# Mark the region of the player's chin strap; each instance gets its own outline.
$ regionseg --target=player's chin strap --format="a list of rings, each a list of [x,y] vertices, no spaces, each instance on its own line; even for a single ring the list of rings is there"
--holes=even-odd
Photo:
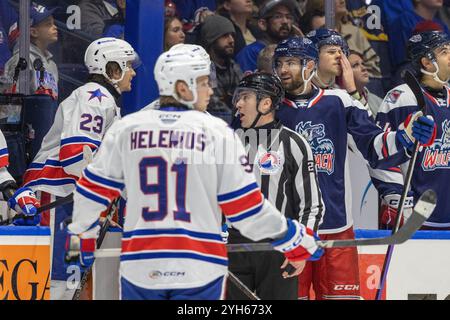
[[[447,85],[450,78],[449,78],[445,81],[441,80],[439,77],[438,73],[440,69],[436,61],[434,60],[433,59],[432,63],[436,69],[436,71],[434,72],[429,72],[425,70],[422,67],[420,70],[423,74],[427,75],[432,76],[435,81],[443,85]]]
[[[260,102],[264,97],[259,94],[257,94],[256,108],[258,113],[255,119],[249,128],[254,128],[258,122],[261,117],[261,116],[266,115],[272,112],[273,110],[273,105],[270,110],[264,113],[259,110],[259,104]]]
[[[308,87],[309,82],[311,82],[313,78],[316,74],[316,70],[315,69],[313,70],[308,78],[309,79],[305,79],[306,65],[306,63],[303,63],[302,70],[302,71],[303,89],[301,93],[298,94],[301,95],[305,94],[306,91]]]
[[[175,98],[177,101],[186,106],[190,109],[195,109],[194,104],[197,103],[198,97],[197,92],[197,88],[195,82],[190,89],[193,95],[193,99],[191,101],[187,101],[178,96],[178,94],[174,93],[173,98]]]

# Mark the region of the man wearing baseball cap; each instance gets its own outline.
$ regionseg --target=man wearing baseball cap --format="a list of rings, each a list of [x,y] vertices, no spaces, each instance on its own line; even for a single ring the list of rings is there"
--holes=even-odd
[[[56,64],[53,59],[53,55],[48,51],[48,47],[58,41],[58,31],[54,21],[53,14],[56,9],[49,9],[32,1],[30,9],[30,59],[28,67],[31,73],[30,83],[31,89],[31,93],[35,93],[39,88],[41,93],[47,93],[56,99],[58,94],[58,72]],[[5,75],[11,79],[13,78],[15,68],[19,59],[19,48],[17,43],[14,49],[13,55],[9,61],[5,64]]]
[[[236,59],[240,66],[243,72],[249,71],[253,72],[256,68],[256,63],[259,52],[268,44],[277,44],[282,40],[286,39],[290,36],[295,34],[298,29],[295,27],[294,23],[298,21],[298,4],[293,0],[268,0],[261,5],[259,12],[258,26],[262,32],[262,37],[253,43],[245,47],[237,54]]]

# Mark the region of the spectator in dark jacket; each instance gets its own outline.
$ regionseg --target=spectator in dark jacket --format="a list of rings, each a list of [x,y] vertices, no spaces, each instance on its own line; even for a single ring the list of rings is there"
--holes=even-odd
[[[234,41],[235,29],[231,21],[224,17],[219,15],[213,15],[206,18],[201,29],[201,38],[205,48],[209,54],[215,69],[217,80],[217,85],[214,89],[214,94],[208,107],[208,111],[213,112],[224,112],[231,115],[232,105],[232,99],[234,91],[242,75],[240,68],[232,58],[234,55]]]
[[[81,30],[90,35],[95,39],[102,37],[110,37],[123,38],[125,10],[125,0],[81,0],[79,6],[81,10]]]
[[[268,0],[260,7],[258,25],[263,32],[263,38],[259,39],[253,43],[245,47],[237,54],[236,59],[243,72],[249,71],[253,72],[256,68],[257,58],[260,51],[268,44],[276,44],[282,40],[286,39],[290,36],[295,34],[294,23],[297,18],[297,10],[298,6],[294,0]]]
[[[236,31],[235,38],[235,53],[239,52],[242,49],[247,45],[249,45],[256,41],[255,34],[256,36],[256,30],[249,25],[250,20],[252,15],[254,5],[252,0],[224,0],[222,6],[218,9],[218,13],[219,13],[227,18],[232,22],[234,26]]]

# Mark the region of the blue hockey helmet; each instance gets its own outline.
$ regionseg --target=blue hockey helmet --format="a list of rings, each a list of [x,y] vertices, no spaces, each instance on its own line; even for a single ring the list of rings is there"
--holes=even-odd
[[[345,55],[348,56],[350,51],[347,42],[340,33],[334,30],[330,29],[322,28],[318,28],[320,29],[310,31],[306,36],[315,44],[318,50],[325,45],[335,45],[340,47]]]
[[[409,39],[407,45],[407,49],[408,57],[415,67],[422,67],[420,60],[425,57],[433,61],[437,60],[433,51],[438,48],[445,45],[450,43],[450,39],[448,35],[444,32],[440,31],[426,31],[414,35]]]
[[[277,46],[274,52],[274,63],[280,57],[298,57],[302,60],[312,60],[317,63],[318,59],[318,52],[315,46],[312,41],[304,37],[295,36],[281,41]]]
[[[418,33],[414,35],[408,40],[407,47],[408,58],[411,60],[412,64],[415,68],[420,69],[420,72],[426,75],[432,76],[435,81],[443,85],[446,85],[450,78],[441,79],[439,75],[439,66],[437,62],[434,50],[440,47],[445,46],[450,44],[450,39],[448,35],[441,31],[426,31]],[[428,71],[422,68],[421,59],[421,58],[425,57],[430,59],[435,68],[434,72]]]

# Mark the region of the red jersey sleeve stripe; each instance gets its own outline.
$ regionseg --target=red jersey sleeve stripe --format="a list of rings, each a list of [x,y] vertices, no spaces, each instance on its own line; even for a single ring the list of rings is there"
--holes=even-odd
[[[219,204],[222,210],[225,215],[234,215],[238,213],[246,211],[253,207],[257,206],[257,205],[262,203],[263,197],[259,189],[255,190],[247,195],[236,200],[225,203]]]

